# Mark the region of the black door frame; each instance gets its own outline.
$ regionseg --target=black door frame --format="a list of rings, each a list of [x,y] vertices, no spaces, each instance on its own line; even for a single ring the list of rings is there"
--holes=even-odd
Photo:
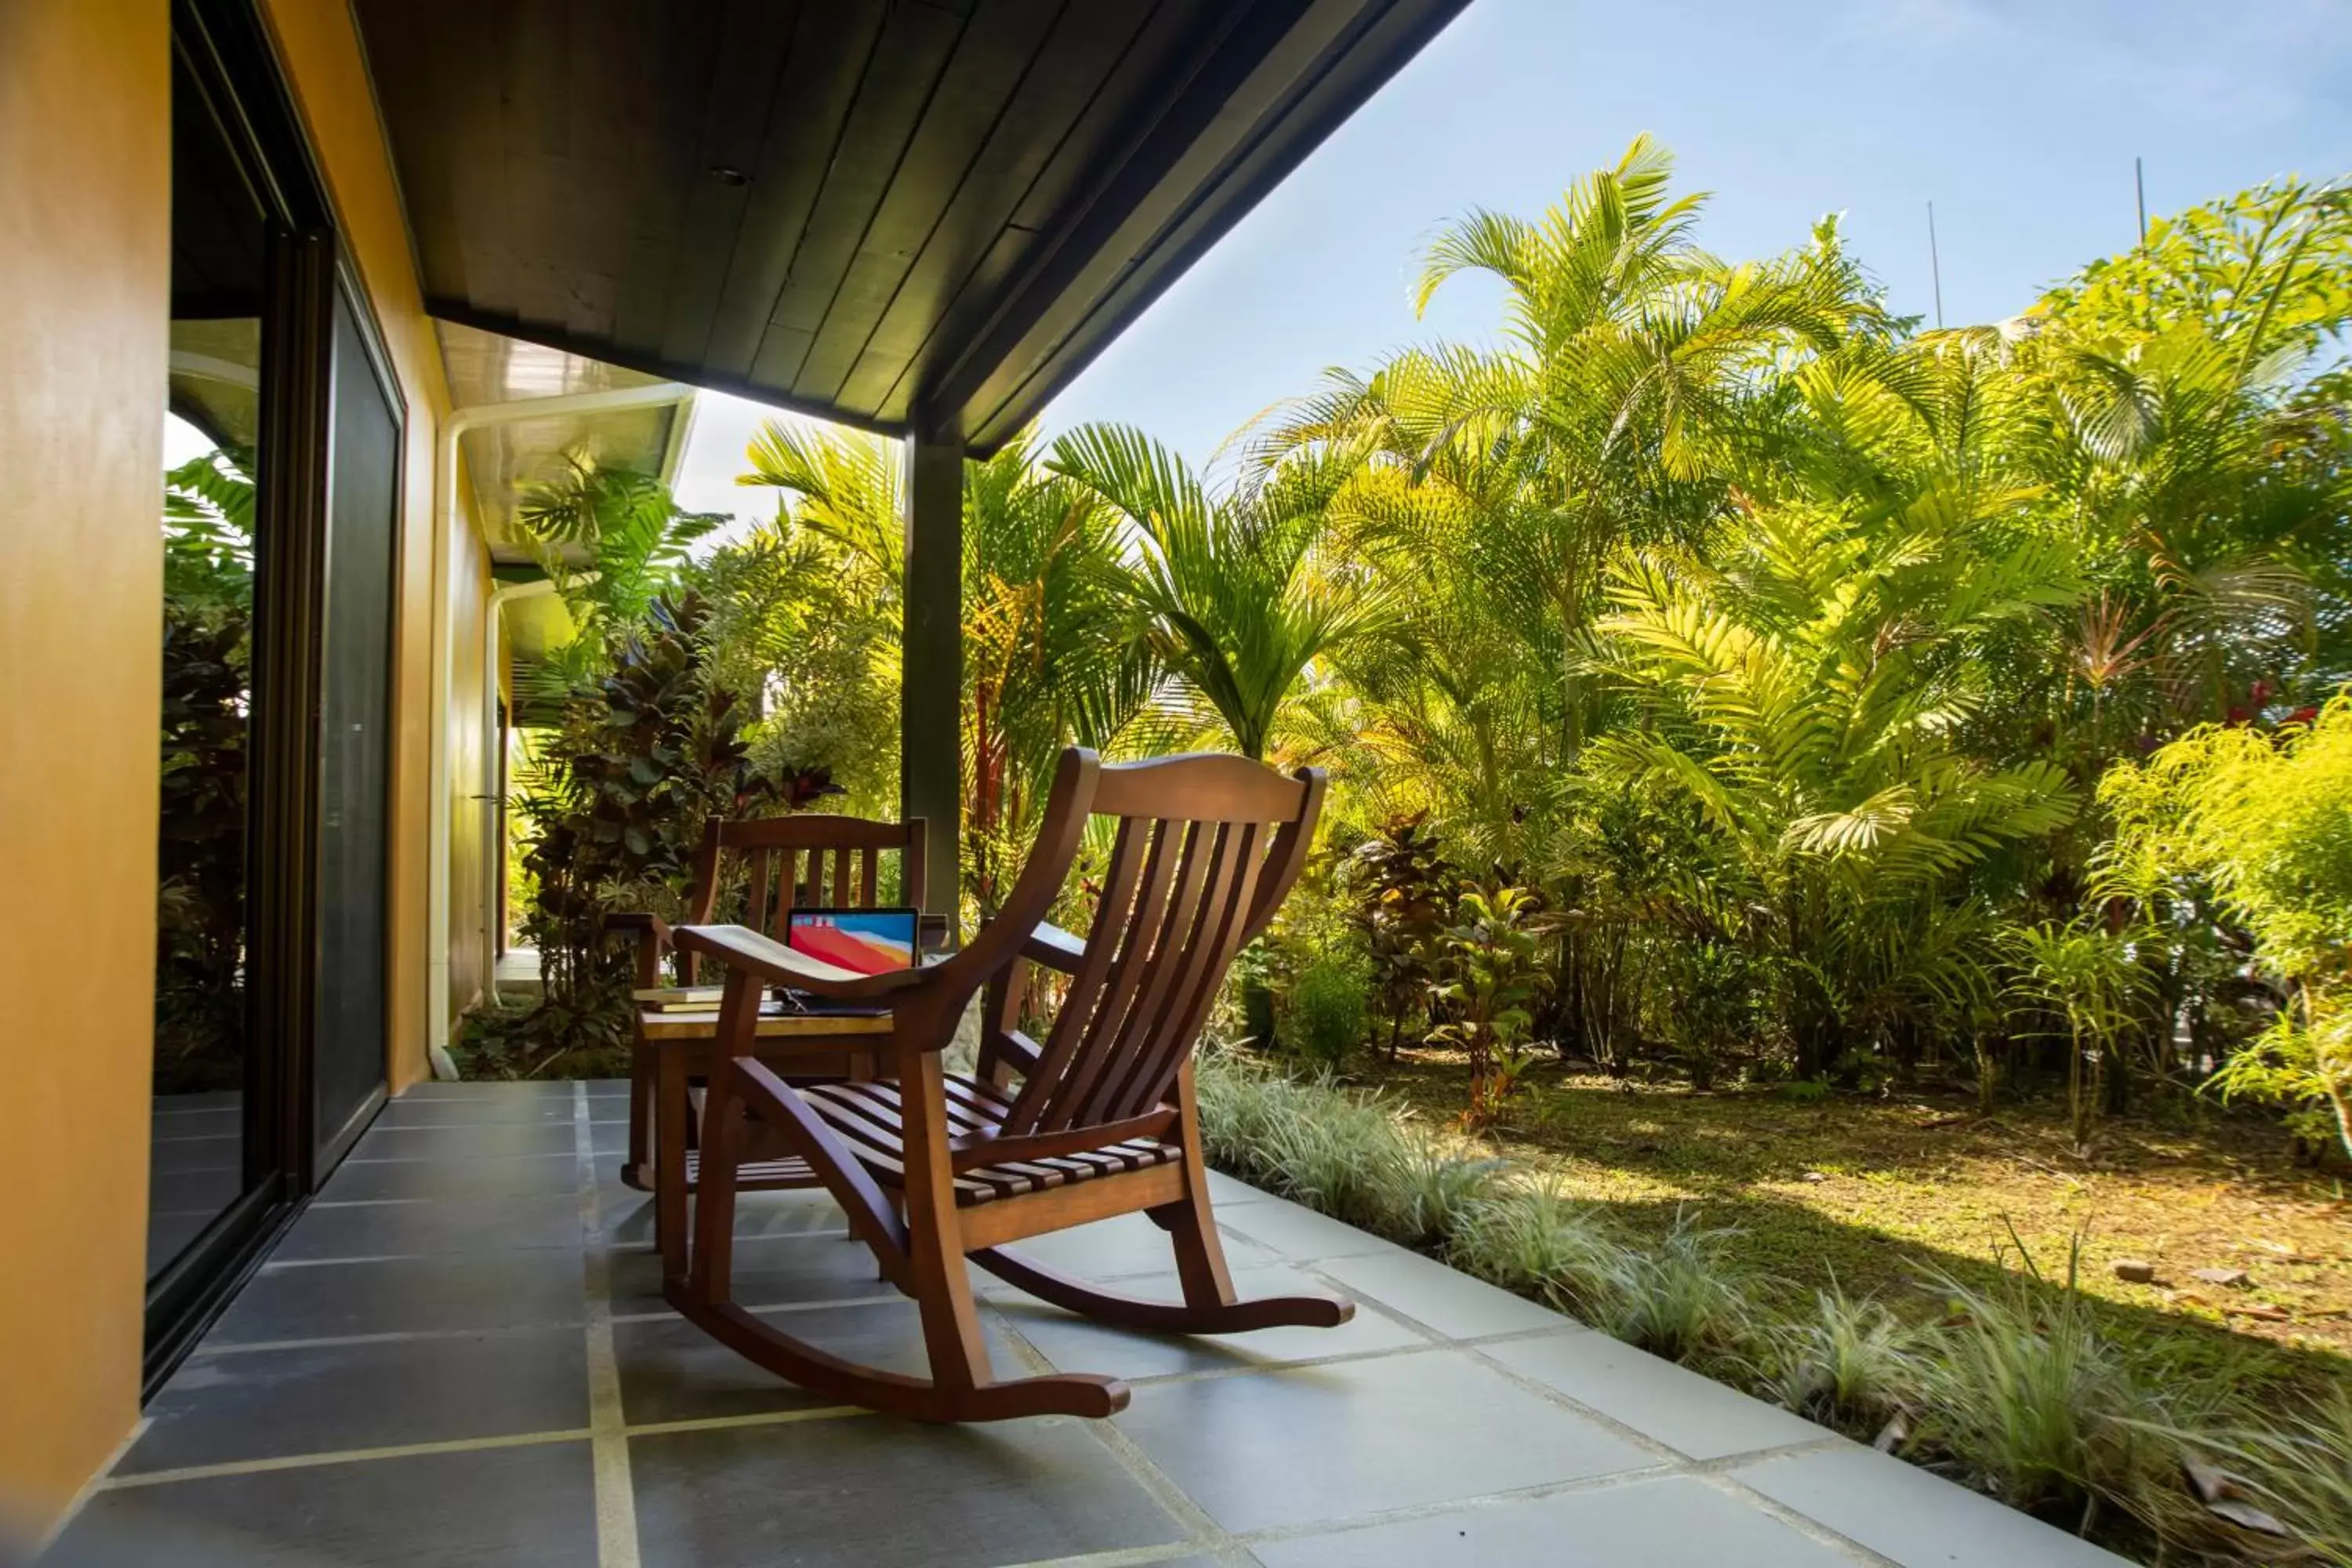
[[[211,1324],[332,1166],[320,1159],[314,1078],[320,952],[318,888],[322,753],[320,732],[334,310],[339,293],[346,300],[404,438],[407,412],[365,291],[341,252],[327,188],[254,0],[172,0],[172,43],[269,224],[268,278],[263,306],[255,565],[247,889],[245,1193],[148,1284],[142,1397],[152,1394]],[[340,1160],[382,1102],[379,1095],[334,1136],[331,1158]]]

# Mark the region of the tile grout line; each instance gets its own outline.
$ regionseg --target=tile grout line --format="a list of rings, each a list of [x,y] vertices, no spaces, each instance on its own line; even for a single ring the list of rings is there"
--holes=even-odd
[[[1871,1568],[1899,1568],[1879,1554],[1841,1532],[1738,1481],[1724,1467],[1727,1462],[1750,1463],[1788,1451],[1810,1451],[1821,1446],[1819,1440],[1754,1450],[1709,1461],[1696,1460],[1653,1436],[1579,1400],[1564,1391],[1527,1375],[1488,1353],[1483,1345],[1453,1342],[1461,1350],[1523,1390],[1595,1422],[1627,1441],[1663,1458],[1673,1473],[1740,1498],[1794,1531]],[[1843,1443],[1849,1441],[1824,1427],[1822,1438]]]
[[[559,1321],[405,1331],[200,1345],[189,1354],[192,1361],[207,1361],[247,1354],[407,1342],[510,1338],[583,1327],[583,1320],[566,1319]],[[907,1299],[896,1293],[818,1300],[751,1305],[744,1309],[756,1316],[900,1304]],[[673,1310],[664,1309],[642,1311],[612,1313],[608,1321],[614,1326],[682,1321]],[[643,1423],[631,1429],[643,1430]]]
[[[1291,1260],[1293,1268],[1352,1299],[1365,1299],[1412,1329],[1431,1335],[1437,1347],[1459,1350],[1520,1389],[1591,1422],[1663,1463],[1666,1474],[1683,1476],[1741,1499],[1797,1532],[1871,1568],[1899,1568],[1887,1559],[1832,1528],[1769,1497],[1729,1474],[1727,1461],[1748,1464],[1790,1452],[1807,1452],[1823,1445],[1812,1442],[1759,1449],[1713,1461],[1696,1461],[1664,1442],[1538,1379],[1529,1377],[1487,1352],[1487,1346],[1523,1337],[1517,1333],[1462,1339],[1444,1334],[1432,1324],[1336,1278],[1312,1263]],[[1599,1331],[1562,1314],[1563,1323],[1586,1332]],[[1823,1438],[1842,1444],[1849,1440],[1824,1428]],[[1535,1338],[1561,1330],[1528,1331],[1524,1337]],[[1662,1472],[1654,1469],[1634,1473],[1654,1477]]]
[[[573,1089],[574,1152],[579,1170],[579,1204],[582,1236],[587,1373],[599,1568],[639,1568],[640,1560],[628,1436],[613,1330],[610,1255],[604,1245],[601,1194],[597,1180],[589,1102],[584,1084],[575,1082]]]
[[[1080,1421],[1080,1426],[1171,1518],[1187,1539],[1174,1544],[1225,1558],[1241,1544],[1110,1419]],[[992,1306],[987,1309],[1010,1351],[1030,1374],[1050,1373],[1057,1370],[1049,1358],[1024,1335],[1010,1315]],[[1113,1559],[1148,1563],[1160,1558]]]
[[[588,1428],[569,1429],[252,1458],[107,1478],[98,1489],[124,1490],[173,1483],[392,1459],[537,1447],[577,1441],[592,1436]]]

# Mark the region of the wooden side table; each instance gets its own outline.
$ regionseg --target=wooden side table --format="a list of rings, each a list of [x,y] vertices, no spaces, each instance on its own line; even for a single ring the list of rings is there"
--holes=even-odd
[[[685,1276],[689,1239],[688,1198],[698,1185],[699,1153],[690,1134],[690,1088],[714,1069],[719,1055],[716,1035],[719,1010],[666,1011],[639,1007],[635,1016],[634,1084],[628,1153],[621,1173],[625,1184],[655,1194],[656,1238],[666,1280]],[[757,1026],[758,1058],[791,1078],[872,1078],[875,1045],[892,1032],[891,1017],[787,1015],[761,1016]],[[770,1190],[819,1185],[803,1160],[782,1156],[746,1163],[738,1180],[743,1189]]]

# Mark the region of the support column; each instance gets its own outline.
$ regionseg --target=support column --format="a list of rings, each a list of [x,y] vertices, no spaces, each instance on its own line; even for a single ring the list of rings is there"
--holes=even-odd
[[[905,560],[902,596],[901,813],[906,818],[921,817],[927,823],[925,911],[954,917],[960,894],[961,618],[961,584],[963,449],[961,441],[916,437],[906,442]]]

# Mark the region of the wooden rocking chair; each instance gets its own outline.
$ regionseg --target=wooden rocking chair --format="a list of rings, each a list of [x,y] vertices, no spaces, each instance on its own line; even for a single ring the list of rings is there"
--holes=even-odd
[[[924,1420],[976,1421],[1048,1414],[1104,1417],[1126,1407],[1129,1390],[1112,1376],[1061,1373],[996,1382],[990,1367],[964,1260],[1066,1310],[1147,1331],[1212,1333],[1349,1321],[1353,1303],[1318,1295],[1237,1300],[1212,1216],[1191,1064],[1194,1043],[1234,954],[1267,925],[1303,865],[1327,784],[1319,769],[1287,777],[1246,758],[1209,754],[1112,766],[1076,747],[1060,759],[1039,838],[999,918],[957,955],[928,969],[863,977],[812,960],[742,927],[680,927],[678,946],[719,960],[728,970],[690,1266],[665,1292],[682,1314],[756,1363],[824,1395]],[[751,1131],[738,1107],[773,1128],[832,1193],[890,1281],[918,1303],[932,1375],[926,1380],[850,1363],[797,1340],[730,1300],[738,1149]],[[768,984],[891,1005],[895,1025],[877,1080],[793,1087],[758,1059],[752,1026]],[[1138,1300],[1060,1274],[1005,1248],[1007,1242],[1140,1209],[1171,1236],[1182,1301]],[[1118,823],[1095,920],[1085,942],[1043,922],[1074,861],[1090,816]],[[1067,994],[1042,1046],[1014,1026],[1029,963],[1067,974]],[[980,1070],[970,1076],[946,1072],[940,1059],[971,998],[987,987]]]

